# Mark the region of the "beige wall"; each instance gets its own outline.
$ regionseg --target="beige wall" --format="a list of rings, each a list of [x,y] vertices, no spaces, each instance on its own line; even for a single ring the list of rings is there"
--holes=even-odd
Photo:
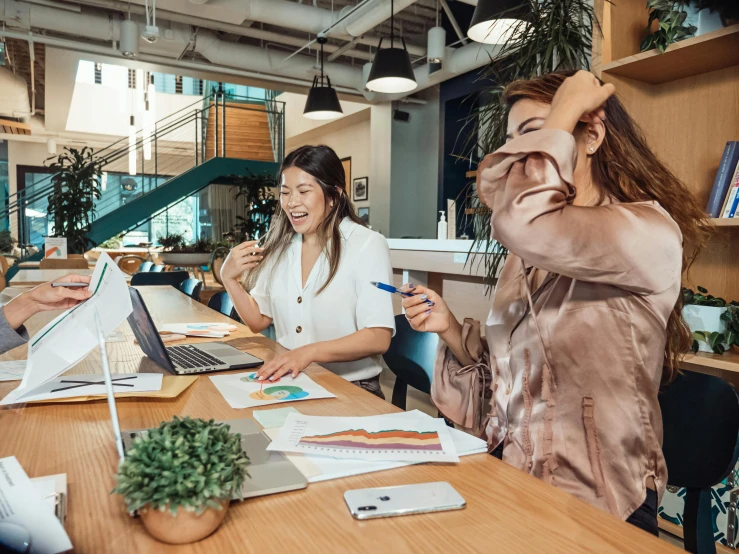
[[[370,121],[365,119],[354,124],[325,134],[321,134],[316,132],[306,133],[293,138],[287,138],[286,147],[287,152],[308,144],[324,144],[332,148],[341,159],[351,157],[352,165],[351,178],[369,176],[370,152]],[[369,207],[373,197],[372,179],[369,183],[370,190],[369,195],[370,202],[357,202],[355,207]],[[370,225],[372,225],[372,210],[370,210]]]

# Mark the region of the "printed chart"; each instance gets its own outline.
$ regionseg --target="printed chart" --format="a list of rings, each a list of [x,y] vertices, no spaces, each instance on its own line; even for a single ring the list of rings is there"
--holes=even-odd
[[[443,420],[424,417],[398,419],[390,416],[380,416],[348,418],[309,416],[290,413],[279,435],[268,448],[268,450],[363,460],[420,462],[424,461],[455,462],[459,459],[450,434]]]
[[[336,397],[334,395],[313,381],[306,375],[301,373],[295,378],[287,377],[274,381],[258,381],[255,372],[211,376],[210,379],[232,408],[237,409],[254,407],[285,402]]]

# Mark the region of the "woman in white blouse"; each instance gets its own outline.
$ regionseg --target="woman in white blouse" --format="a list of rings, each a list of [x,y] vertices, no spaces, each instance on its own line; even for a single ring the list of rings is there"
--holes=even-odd
[[[273,380],[289,373],[295,376],[314,361],[383,399],[379,384],[380,357],[388,348],[395,329],[391,295],[372,287],[371,281],[392,282],[388,244],[383,236],[366,228],[355,212],[345,190],[345,174],[340,159],[328,146],[304,146],[290,153],[284,160],[280,173],[280,208],[275,215],[263,249],[258,247],[256,241],[245,242],[234,248],[222,266],[221,273],[224,284],[241,318],[253,332],[261,332],[274,322],[277,341],[290,350],[265,364],[258,373],[259,377]],[[247,292],[239,281],[247,270]]]

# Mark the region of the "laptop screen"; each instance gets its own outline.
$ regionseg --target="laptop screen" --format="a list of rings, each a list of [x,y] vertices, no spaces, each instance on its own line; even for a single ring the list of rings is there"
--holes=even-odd
[[[132,303],[133,310],[127,319],[136,339],[144,353],[151,359],[163,368],[172,373],[175,373],[173,365],[170,360],[160,336],[148,311],[139,291],[133,287],[128,287]]]

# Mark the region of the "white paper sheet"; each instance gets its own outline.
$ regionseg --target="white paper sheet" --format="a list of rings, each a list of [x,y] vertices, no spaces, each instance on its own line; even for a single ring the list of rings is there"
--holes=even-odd
[[[332,457],[306,454],[288,453],[287,457],[304,475],[309,482],[317,482],[397,468],[424,462],[381,462],[364,460],[344,459]],[[483,440],[453,428],[448,428],[459,457],[487,452],[487,443]],[[400,412],[386,416],[396,418],[417,417],[433,419],[428,414],[415,410],[410,412]],[[264,431],[272,440],[276,439],[281,432],[281,428],[271,428]]]
[[[401,418],[385,415],[362,417],[329,417],[289,414],[279,436],[267,447],[269,451],[291,452],[360,460],[381,461],[438,462],[455,462],[459,461],[449,430],[443,419],[425,418],[412,415]]]
[[[12,361],[0,361],[0,381],[6,381],[21,380],[23,377],[27,363],[27,360],[17,360]]]
[[[95,314],[97,308],[104,336],[110,335],[133,311],[127,285],[124,275],[107,254],[102,252],[94,271],[89,289],[95,293],[89,300],[63,313],[48,324],[29,341],[27,368],[20,386],[3,399],[0,405],[20,402],[25,395],[31,394],[35,389],[60,375],[78,363],[94,348],[98,347],[98,339]]]
[[[302,372],[296,378],[284,377],[277,382],[266,381],[260,382],[256,380],[256,372],[249,372],[245,373],[211,376],[210,379],[230,406],[235,409],[249,408],[294,401],[309,400],[336,397]]]
[[[107,395],[103,374],[74,374],[56,378],[36,388],[31,394],[26,395],[18,402],[25,402],[60,399],[80,396]],[[163,374],[139,373],[129,374],[111,374],[114,393],[131,392],[153,392],[161,390]]]
[[[53,510],[49,510],[48,505],[42,498],[15,457],[0,458],[0,522],[17,524],[25,528],[31,535],[31,554],[57,554],[71,549],[72,545],[61,523],[55,516]]]
[[[210,323],[204,322],[198,323],[193,323],[165,324],[161,326],[159,330],[167,332],[189,336],[216,338],[221,338],[229,335],[231,331],[235,331],[238,327],[225,323]]]

